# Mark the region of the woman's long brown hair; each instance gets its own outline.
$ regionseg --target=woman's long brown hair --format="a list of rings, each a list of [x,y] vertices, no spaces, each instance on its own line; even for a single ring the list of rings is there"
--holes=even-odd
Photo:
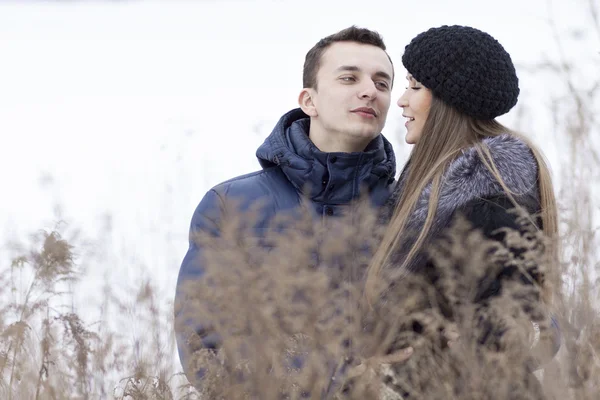
[[[400,244],[409,234],[405,231],[410,217],[421,194],[427,185],[431,182],[431,189],[426,220],[415,241],[400,265],[392,267],[405,269],[422,248],[433,223],[438,204],[442,178],[447,167],[465,148],[474,147],[485,165],[497,180],[515,207],[519,207],[513,196],[513,192],[507,187],[494,163],[488,148],[483,143],[484,138],[497,136],[508,133],[519,138],[529,146],[537,163],[538,169],[538,186],[540,197],[543,231],[550,239],[555,240],[558,232],[557,207],[550,171],[540,150],[523,136],[510,130],[495,120],[477,120],[462,113],[440,100],[434,94],[428,117],[424,125],[421,137],[411,152],[402,191],[380,245],[375,253],[367,272],[365,293],[369,301],[376,299],[378,295],[375,290],[375,283],[380,277],[382,271],[390,262],[391,255],[398,251]],[[549,300],[548,288],[543,288],[545,298]],[[553,254],[559,254],[554,249]]]

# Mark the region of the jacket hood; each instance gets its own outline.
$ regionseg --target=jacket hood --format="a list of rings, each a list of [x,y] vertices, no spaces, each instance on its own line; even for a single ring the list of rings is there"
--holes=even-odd
[[[382,180],[389,184],[393,182],[396,170],[394,153],[391,144],[381,134],[372,140],[363,152],[347,153],[338,152],[326,153],[319,150],[309,138],[310,118],[299,108],[286,113],[279,121],[272,132],[258,149],[256,154],[263,169],[279,166],[288,179],[297,190],[308,193],[313,201],[321,201],[333,204],[344,204],[356,197],[365,186],[369,191],[380,185]]]

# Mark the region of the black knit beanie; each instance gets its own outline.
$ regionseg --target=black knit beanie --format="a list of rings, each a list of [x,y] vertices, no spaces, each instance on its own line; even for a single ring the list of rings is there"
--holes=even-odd
[[[402,59],[404,66],[412,76],[444,101],[467,115],[480,119],[489,120],[506,113],[516,104],[519,93],[518,80],[511,58],[498,41],[488,34],[474,28],[456,25],[433,28],[416,36],[406,47]]]

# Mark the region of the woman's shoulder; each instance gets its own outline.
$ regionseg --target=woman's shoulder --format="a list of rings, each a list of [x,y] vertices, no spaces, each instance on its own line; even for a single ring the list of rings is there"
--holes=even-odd
[[[505,179],[518,179],[519,175],[519,171],[527,173],[529,175],[537,175],[537,164],[532,151],[528,144],[522,139],[515,135],[506,133],[498,136],[488,137],[482,139],[480,143],[488,150],[494,163],[502,175],[507,175]],[[463,150],[450,164],[448,170],[448,176],[470,176],[489,172],[486,165],[481,158],[478,149],[480,146],[473,145]]]
[[[537,162],[529,145],[519,138],[510,134],[504,134],[499,136],[485,138],[479,143],[483,146],[472,146],[463,150],[459,156],[451,162],[446,171],[443,182],[442,198],[454,198],[458,204],[463,204],[473,199],[502,195],[506,186],[515,197],[528,196],[537,196],[538,172]],[[483,148],[484,157],[488,153],[493,163],[493,169],[489,169],[489,163],[482,159],[480,152]],[[502,180],[503,186],[498,179],[498,175]]]

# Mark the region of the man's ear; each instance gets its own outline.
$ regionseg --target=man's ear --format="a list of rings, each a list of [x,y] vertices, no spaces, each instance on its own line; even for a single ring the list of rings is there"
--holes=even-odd
[[[313,88],[303,88],[299,95],[298,102],[300,107],[304,113],[311,117],[317,117],[318,113],[314,101],[314,99],[316,92]]]

